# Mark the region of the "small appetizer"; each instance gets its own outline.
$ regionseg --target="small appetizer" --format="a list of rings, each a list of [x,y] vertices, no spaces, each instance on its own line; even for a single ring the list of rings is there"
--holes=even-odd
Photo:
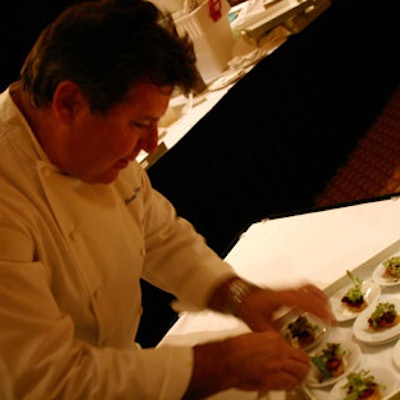
[[[346,391],[346,397],[342,400],[379,400],[382,398],[382,394],[381,389],[384,389],[381,385],[377,383],[374,376],[367,370],[360,370],[362,371],[350,373],[347,377],[347,382],[343,387]]]
[[[316,333],[318,329],[318,325],[311,323],[305,315],[300,315],[292,322],[287,325],[283,332],[285,338],[295,347],[300,348],[304,348],[309,346],[314,342],[316,337]]]
[[[354,285],[350,288],[342,298],[341,302],[352,311],[357,312],[361,311],[367,307],[367,303],[364,297],[363,293],[361,289],[363,281],[358,277],[354,277],[350,271],[346,271],[348,276],[352,281]]]
[[[383,262],[383,265],[385,269],[384,275],[382,275],[386,278],[396,281],[400,279],[400,256],[393,256]]]
[[[389,302],[381,303],[378,303],[375,309],[368,319],[368,323],[370,328],[374,330],[379,330],[379,329],[391,327],[395,325],[400,322],[400,318],[398,314],[394,304]]]
[[[324,348],[319,352],[315,355],[311,357],[312,363],[316,366],[318,370],[318,374],[317,378],[320,383],[325,381],[333,377],[337,377],[344,373],[345,367],[344,358],[345,352],[342,347],[340,343],[330,343],[328,342]]]

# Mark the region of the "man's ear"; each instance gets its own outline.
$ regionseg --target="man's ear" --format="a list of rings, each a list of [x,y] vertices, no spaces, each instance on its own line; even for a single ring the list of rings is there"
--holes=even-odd
[[[65,123],[69,124],[74,120],[81,110],[88,108],[88,103],[86,99],[78,85],[71,81],[61,81],[58,85],[54,93],[53,98],[53,109],[56,114],[58,119]]]

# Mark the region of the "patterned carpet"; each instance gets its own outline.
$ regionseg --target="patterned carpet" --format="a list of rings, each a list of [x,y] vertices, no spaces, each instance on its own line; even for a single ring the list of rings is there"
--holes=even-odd
[[[378,116],[367,133],[359,142],[343,166],[339,168],[336,175],[329,181],[324,190],[315,200],[315,206],[328,206],[340,203],[345,203],[358,201],[400,192],[400,84],[397,89],[387,103],[384,109]]]

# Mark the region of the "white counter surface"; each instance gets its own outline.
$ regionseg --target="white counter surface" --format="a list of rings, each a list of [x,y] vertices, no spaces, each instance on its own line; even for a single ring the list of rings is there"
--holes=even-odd
[[[327,210],[262,221],[251,225],[247,231],[243,233],[238,241],[226,258],[241,276],[258,284],[273,287],[299,284],[300,282],[309,281],[324,289],[344,275],[346,271],[354,269],[393,243],[400,239],[400,198],[383,200]],[[235,318],[208,311],[186,311],[181,313],[179,319],[159,344],[193,344],[215,338],[220,338],[246,331],[247,327]],[[212,397],[213,400],[256,399],[257,395],[253,393],[245,393],[237,391],[228,391]],[[391,361],[391,349],[386,349],[382,356],[382,362],[400,375],[400,370]],[[315,399],[324,399],[323,396]]]

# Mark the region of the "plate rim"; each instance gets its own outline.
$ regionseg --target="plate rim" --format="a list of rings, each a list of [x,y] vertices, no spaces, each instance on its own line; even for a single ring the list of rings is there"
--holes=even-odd
[[[399,368],[400,370],[400,338],[394,346],[392,352],[392,359],[397,368]],[[398,357],[395,357],[396,353],[398,354]]]

